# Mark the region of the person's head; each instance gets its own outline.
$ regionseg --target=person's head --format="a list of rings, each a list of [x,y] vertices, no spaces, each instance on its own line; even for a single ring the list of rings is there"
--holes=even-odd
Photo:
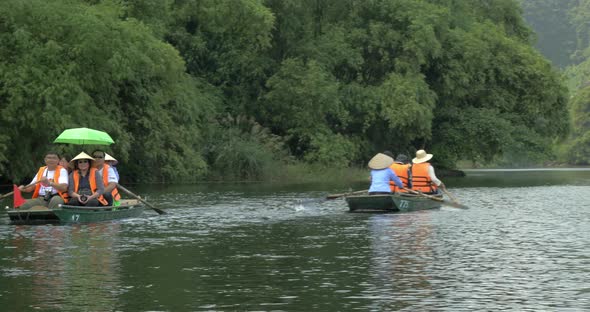
[[[62,156],[59,161],[58,165],[62,166],[62,167],[68,171],[68,172],[72,170],[73,166],[73,164],[71,164],[66,156]]]
[[[416,164],[426,162],[432,158],[433,156],[433,154],[427,154],[426,151],[421,149],[416,152],[416,157],[412,159],[412,162]]]
[[[409,157],[406,155],[401,153],[396,156],[398,157],[395,157],[396,162],[403,164],[405,164],[409,163]]]
[[[382,153],[379,153],[376,155],[369,161],[368,166],[370,169],[377,170],[385,169],[392,165],[394,161],[394,159]]]
[[[67,158],[68,157],[62,156],[59,161],[59,165],[60,165],[66,169],[69,164],[69,162]]]
[[[60,160],[60,157],[58,153],[53,151],[50,151],[45,154],[44,161],[47,167],[53,168],[57,166]]]
[[[96,150],[91,153],[91,154],[94,159],[94,166],[98,168],[102,168],[102,165],[103,167],[105,161],[105,157],[106,153],[104,151],[100,150]]]
[[[392,158],[394,158],[394,156],[392,152],[388,150],[385,151],[381,154],[384,154]]]
[[[109,164],[111,166],[116,166],[118,162],[115,158],[107,153],[105,153],[105,159],[104,157],[105,162]]]
[[[84,171],[88,171],[91,166],[94,159],[90,156],[84,152],[82,152],[79,154],[70,161],[74,169]]]

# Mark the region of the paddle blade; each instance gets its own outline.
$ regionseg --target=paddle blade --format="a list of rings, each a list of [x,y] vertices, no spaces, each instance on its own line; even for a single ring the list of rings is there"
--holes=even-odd
[[[327,195],[325,198],[319,199],[322,200],[330,200],[339,198],[344,196],[347,194],[329,194],[331,195]]]
[[[25,199],[24,199],[20,190],[14,183],[13,186],[13,197],[14,195],[13,207],[16,208],[24,204],[25,203]]]
[[[469,207],[458,202],[448,201],[449,200],[444,200],[443,203],[444,204],[451,207],[462,209],[469,209]]]

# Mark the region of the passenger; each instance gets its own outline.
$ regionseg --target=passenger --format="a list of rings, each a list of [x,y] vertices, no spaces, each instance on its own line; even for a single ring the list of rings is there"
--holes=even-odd
[[[394,171],[389,168],[394,161],[393,158],[382,153],[377,153],[370,161],[368,165],[371,170],[371,185],[369,189],[369,195],[386,194],[391,194],[391,190],[389,185],[390,181],[394,181],[397,187],[403,188],[403,183],[397,176]]]
[[[385,154],[387,156],[392,157],[390,158],[395,159],[395,157],[391,151],[387,150],[382,153]]]
[[[94,165],[101,173],[103,181],[104,189],[103,197],[107,200],[109,206],[117,205],[120,201],[120,195],[116,187],[118,183],[118,179],[116,174],[112,167],[105,163],[105,159],[106,153],[100,150],[96,150],[91,154],[94,159]]]
[[[91,162],[94,159],[84,152],[82,152],[72,159],[73,170],[69,177],[68,193],[71,198],[67,205],[78,206],[89,206],[94,207],[107,205],[107,201],[103,198],[104,187],[101,174],[96,168],[91,168]]]
[[[34,206],[44,206],[50,209],[57,208],[59,204],[64,204],[68,199],[67,193],[68,183],[67,173],[66,169],[59,165],[60,158],[58,153],[52,151],[46,153],[44,160],[46,166],[40,167],[36,175],[31,182],[29,186],[20,185],[19,190],[23,192],[29,192],[33,191],[32,199],[26,201],[20,208],[23,209],[29,209]]]
[[[118,161],[113,157],[107,153],[105,153],[105,161],[113,170],[117,179],[118,182],[119,178],[119,174],[117,169],[116,166],[118,163]]]
[[[72,171],[72,168],[69,162],[65,156],[63,156],[60,158],[59,165],[61,166],[67,170],[68,174]]]
[[[418,150],[416,153],[416,157],[412,159],[413,164],[411,169],[412,179],[412,189],[418,191],[425,193],[434,194],[439,193],[438,187],[445,189],[444,183],[437,178],[433,167],[427,161],[431,159],[434,156],[431,154],[427,154],[425,150]]]
[[[411,166],[410,160],[408,156],[402,153],[399,153],[395,159],[396,162],[403,164],[410,164]]]
[[[409,158],[404,154],[399,154],[395,159],[395,161],[390,167],[396,174],[402,182],[404,188],[398,188],[394,182],[390,181],[390,187],[392,192],[400,192],[405,193],[409,192],[405,189],[411,188],[411,166],[409,163]]]

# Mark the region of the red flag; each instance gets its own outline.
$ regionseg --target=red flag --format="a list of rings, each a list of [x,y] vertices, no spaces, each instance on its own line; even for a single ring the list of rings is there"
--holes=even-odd
[[[14,198],[13,207],[16,208],[20,206],[25,203],[25,200],[22,195],[20,189],[17,187],[18,186],[13,184],[13,189],[14,195],[13,193]]]

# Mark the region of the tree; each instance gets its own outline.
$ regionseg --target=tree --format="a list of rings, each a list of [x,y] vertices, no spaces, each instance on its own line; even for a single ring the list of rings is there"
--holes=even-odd
[[[571,102],[571,108],[573,123],[573,129],[572,134],[567,143],[562,146],[561,151],[561,158],[570,164],[581,165],[590,165],[590,87],[587,86],[576,93]]]
[[[18,140],[18,144],[2,140],[0,150],[5,151],[1,158],[10,162],[10,168],[4,164],[9,176],[16,180],[29,176],[54,138],[65,128],[84,126],[105,130],[116,138],[115,153],[120,160],[127,161],[131,177],[145,181],[180,179],[193,179],[205,173],[206,165],[198,152],[199,134],[199,121],[206,118],[212,111],[211,107],[216,98],[209,93],[206,84],[198,82],[184,73],[184,62],[173,47],[157,39],[147,27],[133,19],[119,20],[120,7],[108,3],[91,6],[75,1],[8,0],[0,3],[0,97],[2,105],[1,121],[7,130],[5,136]]]
[[[523,16],[535,32],[536,38],[536,46],[556,67],[563,68],[573,63],[571,56],[576,49],[576,33],[570,11],[576,14],[577,10],[571,10],[578,4],[578,0],[520,0],[523,12]]]

